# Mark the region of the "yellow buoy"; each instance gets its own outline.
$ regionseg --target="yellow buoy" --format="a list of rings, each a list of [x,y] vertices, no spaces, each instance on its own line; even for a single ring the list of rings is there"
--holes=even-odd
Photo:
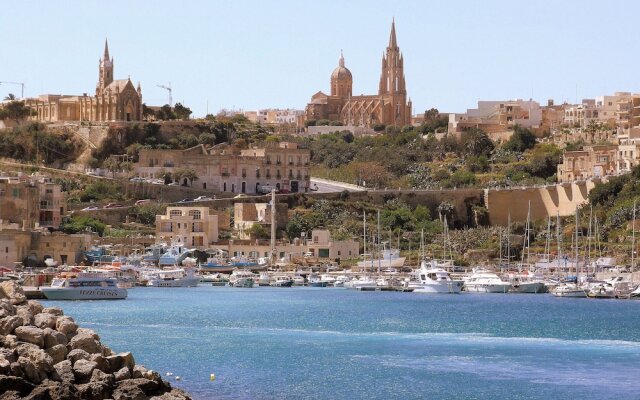
[[[215,374],[212,373],[210,376],[210,381],[214,381],[216,379]]]

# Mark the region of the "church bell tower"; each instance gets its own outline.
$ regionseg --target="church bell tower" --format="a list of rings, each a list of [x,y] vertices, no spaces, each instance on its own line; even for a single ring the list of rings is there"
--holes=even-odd
[[[96,90],[96,95],[101,95],[106,87],[113,82],[113,58],[110,58],[107,40],[105,38],[105,45],[103,57],[99,60],[99,79],[98,84]]]

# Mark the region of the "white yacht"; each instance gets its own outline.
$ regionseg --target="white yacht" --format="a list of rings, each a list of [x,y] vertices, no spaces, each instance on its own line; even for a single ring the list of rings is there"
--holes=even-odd
[[[491,293],[507,293],[512,287],[510,283],[504,281],[496,274],[487,270],[482,269],[478,269],[464,281],[464,290],[468,292]]]
[[[333,283],[334,288],[335,287],[344,287],[346,282],[350,282],[350,278],[346,275],[338,275]]]
[[[409,288],[414,288],[413,293],[460,293],[463,286],[463,281],[459,280],[453,280],[445,269],[441,268],[435,266],[435,260],[428,264],[423,261],[420,268],[417,272],[417,276],[418,280],[409,283]]]
[[[364,288],[377,288],[377,281],[369,276],[362,276],[357,279],[351,281],[344,284],[344,287],[349,288],[360,290]]]
[[[229,279],[229,286],[236,287],[252,288],[254,286],[255,278],[254,274],[251,271],[242,269],[234,269]]]
[[[551,292],[554,296],[559,297],[564,297],[583,298],[587,297],[587,291],[583,288],[574,283],[566,283],[556,286]]]
[[[193,287],[197,286],[200,280],[200,277],[196,275],[192,269],[181,269],[163,270],[158,270],[148,276],[147,286],[156,287]]]
[[[87,300],[120,299],[125,299],[128,294],[127,289],[118,287],[116,278],[106,277],[102,274],[96,273],[79,273],[74,277],[64,277],[54,278],[50,287],[41,287],[40,289],[48,300]]]
[[[629,296],[630,299],[640,299],[640,284],[636,289],[631,292]]]
[[[274,277],[276,278],[270,282],[270,286],[275,287],[290,287],[293,285],[294,281],[292,278],[286,275],[279,275]]]

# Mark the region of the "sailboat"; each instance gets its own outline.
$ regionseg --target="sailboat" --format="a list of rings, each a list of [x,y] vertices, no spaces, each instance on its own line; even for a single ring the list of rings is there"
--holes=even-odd
[[[529,201],[529,205],[525,230],[522,256],[521,261],[518,266],[518,274],[510,277],[514,293],[546,293],[546,287],[542,276],[535,275],[531,270],[530,257],[530,237],[532,229],[531,228],[531,204]],[[523,266],[527,265],[527,269],[523,272]],[[525,262],[525,253],[526,255],[526,265]],[[550,218],[548,224],[550,227]]]
[[[552,294],[557,297],[564,297],[583,298],[587,297],[587,292],[579,284],[578,260],[579,260],[578,238],[579,222],[579,214],[578,209],[576,209],[575,216],[576,221],[575,225],[575,240],[574,244],[575,248],[576,277],[575,282],[566,282],[557,286],[553,289]]]

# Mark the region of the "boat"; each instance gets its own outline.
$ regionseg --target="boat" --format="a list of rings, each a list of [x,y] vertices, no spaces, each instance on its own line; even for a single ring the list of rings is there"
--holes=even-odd
[[[614,286],[609,282],[594,282],[590,287],[586,294],[590,298],[608,298],[608,299],[616,297]]]
[[[548,289],[544,280],[544,277],[539,275],[529,273],[528,271],[524,271],[524,273],[510,274],[509,278],[512,285],[512,291],[515,293],[530,293],[534,294],[541,293],[547,293]]]
[[[357,262],[357,267],[362,271],[369,270],[371,271],[375,269],[384,270],[392,268],[403,268],[406,258],[407,257],[400,257],[400,249],[384,249],[380,257],[376,259],[374,258]]]
[[[460,293],[464,282],[461,280],[453,280],[445,269],[437,267],[435,267],[435,262],[428,263],[422,260],[420,269],[417,272],[417,282],[409,282],[408,288],[414,288],[413,292],[418,293]]]
[[[285,275],[279,275],[278,277],[277,275],[273,281],[271,281],[270,286],[275,287],[291,287],[294,283],[293,279]]]
[[[254,285],[255,279],[254,275],[251,271],[242,269],[234,269],[232,273],[229,278],[229,286],[234,287],[252,288]]]
[[[463,289],[468,292],[487,293],[507,293],[511,288],[511,283],[503,281],[499,276],[492,272],[484,269],[476,269],[468,278],[464,283]]]
[[[271,284],[271,277],[267,271],[261,271],[259,274],[257,281],[258,286],[270,286]]]
[[[587,293],[584,288],[581,287],[575,283],[569,283],[564,283],[557,286],[553,289],[551,293],[556,297],[566,297],[579,298],[583,298],[587,297]]]
[[[368,276],[362,276],[356,279],[344,284],[344,287],[350,288],[358,290],[375,288],[377,287],[377,280],[373,279]]]
[[[635,299],[640,300],[640,285],[636,288],[630,293],[629,298],[631,299]]]
[[[159,266],[173,266],[180,265],[182,262],[184,260],[191,255],[192,251],[179,244],[173,244],[166,249],[166,250],[160,257],[158,263]]]
[[[321,278],[316,275],[313,274],[308,277],[308,286],[313,287],[325,287],[329,286],[327,281],[323,281]]]
[[[335,287],[344,287],[345,283],[350,281],[350,278],[346,275],[338,275],[333,283],[334,288]]]
[[[86,259],[90,264],[97,263],[107,262],[108,263],[114,261],[114,256],[107,253],[109,246],[93,246],[90,250],[83,252]]]
[[[194,287],[198,285],[200,278],[194,273],[193,269],[186,269],[178,268],[180,269],[164,270],[157,270],[154,274],[147,275],[148,279],[147,286],[158,287]]]
[[[102,274],[96,273],[85,273],[81,272],[74,276],[54,278],[50,287],[41,287],[40,289],[47,299],[52,300],[90,300],[125,299],[128,294],[127,289],[118,287],[116,278],[106,277]]]

